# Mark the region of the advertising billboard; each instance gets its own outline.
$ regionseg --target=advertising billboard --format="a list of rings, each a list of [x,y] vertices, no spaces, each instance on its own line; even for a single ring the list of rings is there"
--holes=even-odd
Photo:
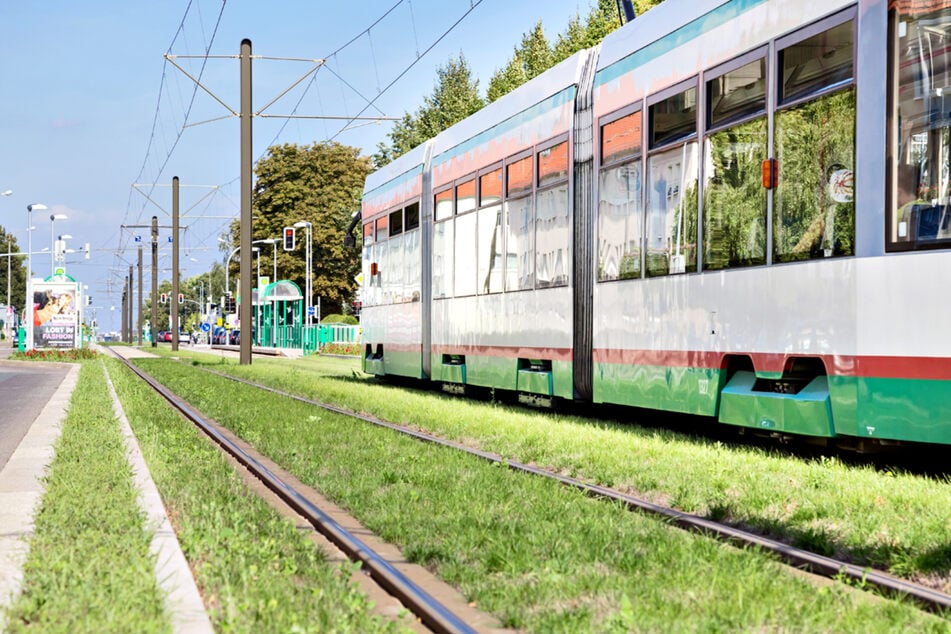
[[[33,282],[33,348],[38,349],[63,348],[77,348],[77,338],[79,338],[77,285],[73,283],[41,282]]]

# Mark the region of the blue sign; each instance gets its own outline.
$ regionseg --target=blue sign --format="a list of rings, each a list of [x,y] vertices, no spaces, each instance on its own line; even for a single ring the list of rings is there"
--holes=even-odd
[[[211,325],[208,323],[202,323],[200,327],[203,332],[209,332],[211,329]]]
[[[171,244],[173,243],[173,238],[170,234],[170,236],[168,236],[168,243]]]
[[[308,306],[307,308],[307,312],[308,316],[314,316],[315,314],[315,307],[313,306]]]
[[[135,235],[134,240],[135,243],[139,243],[139,245],[142,241],[142,236],[140,235]]]

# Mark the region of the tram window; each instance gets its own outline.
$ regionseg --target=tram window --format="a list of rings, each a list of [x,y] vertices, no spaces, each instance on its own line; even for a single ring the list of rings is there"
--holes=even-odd
[[[526,193],[531,192],[533,184],[532,156],[529,156],[514,162],[506,166],[507,174],[507,184],[506,193],[507,197],[514,197]]]
[[[568,145],[566,140],[554,146],[545,149],[538,152],[538,187],[541,188],[567,179],[568,175]]]
[[[951,7],[930,11],[901,3],[890,3],[893,7],[891,14],[893,43],[889,48],[898,57],[891,66],[898,75],[892,84],[898,87],[893,97],[893,125],[897,126],[897,146],[894,153],[896,160],[888,240],[890,248],[951,247],[951,120],[947,115],[951,108]]]
[[[400,234],[403,232],[403,210],[397,210],[389,214],[389,232],[392,237]]]
[[[376,240],[381,241],[385,240],[388,236],[388,217],[384,215],[376,220]]]
[[[445,220],[452,217],[453,209],[453,193],[452,189],[447,189],[436,193],[434,199],[434,215],[435,221]]]
[[[780,80],[781,78],[779,101],[784,104],[824,90],[842,86],[851,81],[853,77],[854,22],[850,20],[823,32],[782,49],[779,54]]]
[[[765,111],[766,105],[765,59],[759,59],[707,81],[708,126],[712,128],[727,124]]]
[[[484,207],[478,211],[478,251],[477,274],[478,292],[481,294],[501,292],[503,288],[503,244],[502,221],[502,208],[500,204]]]
[[[363,244],[366,246],[372,245],[374,241],[374,224],[372,221],[366,223],[363,228],[364,230]]]
[[[405,229],[407,232],[419,227],[419,203],[418,202],[408,205],[405,209]]]
[[[532,210],[532,199],[530,195],[519,199],[506,200],[504,207],[506,236],[505,237],[506,258],[505,267],[505,291],[512,291],[532,289],[534,285],[534,221]]]
[[[698,185],[698,144],[693,142],[650,156],[648,163],[647,227],[646,234],[646,274],[650,276],[695,272],[697,263]]]
[[[491,205],[495,205],[501,202],[502,196],[502,169],[498,168],[486,174],[480,175],[480,207]]]
[[[420,251],[420,232],[416,231],[409,231],[409,228],[403,237],[404,294],[404,301],[420,301],[420,296],[421,264]]]
[[[641,149],[642,121],[642,112],[639,110],[614,121],[604,124],[601,128],[601,164],[605,165],[609,163],[638,155]]]
[[[773,217],[773,255],[775,263],[854,254],[855,208],[853,197],[854,187],[856,99],[853,87],[776,112],[774,145],[779,169],[778,186],[774,194]]]
[[[469,213],[455,218],[455,246],[454,255],[455,265],[454,269],[455,277],[453,293],[456,297],[472,295],[476,294],[477,258],[476,248],[477,230],[476,220],[478,215]]]
[[[433,231],[433,269],[432,290],[434,299],[452,297],[453,269],[453,250],[454,224],[450,222],[442,222],[434,224]]]
[[[461,214],[476,208],[476,185],[475,178],[460,184],[456,188],[456,213]]]
[[[537,288],[543,288],[567,285],[569,277],[571,232],[569,223],[568,200],[568,186],[566,181],[560,185],[539,191],[536,197],[536,217],[535,222],[536,234],[535,243]]]
[[[641,160],[631,162],[601,170],[599,185],[598,228],[598,281],[637,278],[641,276],[641,250],[643,217],[641,175]]]
[[[381,269],[384,276],[383,284],[388,297],[388,303],[402,303],[404,300],[404,280],[402,236],[391,237],[388,243],[388,251],[385,266]]]
[[[696,112],[697,100],[697,89],[692,87],[653,104],[649,107],[650,127],[650,147],[654,148],[686,137],[695,133],[697,128]]]
[[[703,266],[705,270],[712,270],[766,264],[767,190],[762,187],[762,161],[767,158],[767,119],[762,117],[715,132],[706,138],[704,147],[705,183],[703,191]]]

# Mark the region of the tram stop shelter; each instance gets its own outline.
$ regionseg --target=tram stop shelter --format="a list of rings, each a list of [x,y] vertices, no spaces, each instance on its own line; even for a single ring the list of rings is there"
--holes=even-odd
[[[262,289],[255,290],[252,300],[254,312],[254,322],[256,326],[254,344],[261,347],[284,348],[301,348],[304,325],[304,298],[298,286],[290,280],[280,280],[269,284]]]

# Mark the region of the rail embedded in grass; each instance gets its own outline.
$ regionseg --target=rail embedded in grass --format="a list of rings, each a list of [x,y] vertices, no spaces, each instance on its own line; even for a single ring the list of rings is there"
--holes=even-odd
[[[83,364],[46,480],[46,490],[36,517],[36,525],[24,571],[23,593],[8,610],[6,632],[32,631],[55,632],[97,631],[164,632],[170,628],[156,581],[149,545],[151,537],[137,502],[137,494],[100,362],[88,361]]]
[[[374,615],[366,597],[353,586],[345,575],[300,534],[292,522],[280,516],[247,487],[232,467],[212,444],[146,385],[116,361],[110,360],[110,373],[154,479],[165,502],[216,629],[230,631],[319,631],[400,632],[400,624]]]
[[[400,545],[408,559],[429,566],[483,608],[497,615],[504,625],[534,631],[621,631],[678,627],[695,630],[767,628],[887,631],[899,626],[940,630],[948,624],[904,604],[878,602],[837,585],[817,588],[810,581],[784,572],[781,565],[759,552],[738,551],[624,510],[620,505],[606,505],[539,478],[528,478],[443,448],[421,444],[403,436],[274,395],[267,394],[163,360],[151,359],[136,362],[181,396],[252,443],[305,482],[310,482],[348,508],[381,537]]]
[[[803,459],[753,447],[736,446],[627,423],[557,415],[397,388],[356,378],[357,366],[336,360],[308,359],[291,363],[257,363],[251,366],[215,365],[214,369],[327,403],[402,423],[482,450],[629,493],[663,505],[762,534],[822,555],[849,559],[856,565],[874,567],[947,593],[951,590],[951,551],[947,546],[948,525],[946,509],[951,508],[951,481],[845,464],[834,458]]]

